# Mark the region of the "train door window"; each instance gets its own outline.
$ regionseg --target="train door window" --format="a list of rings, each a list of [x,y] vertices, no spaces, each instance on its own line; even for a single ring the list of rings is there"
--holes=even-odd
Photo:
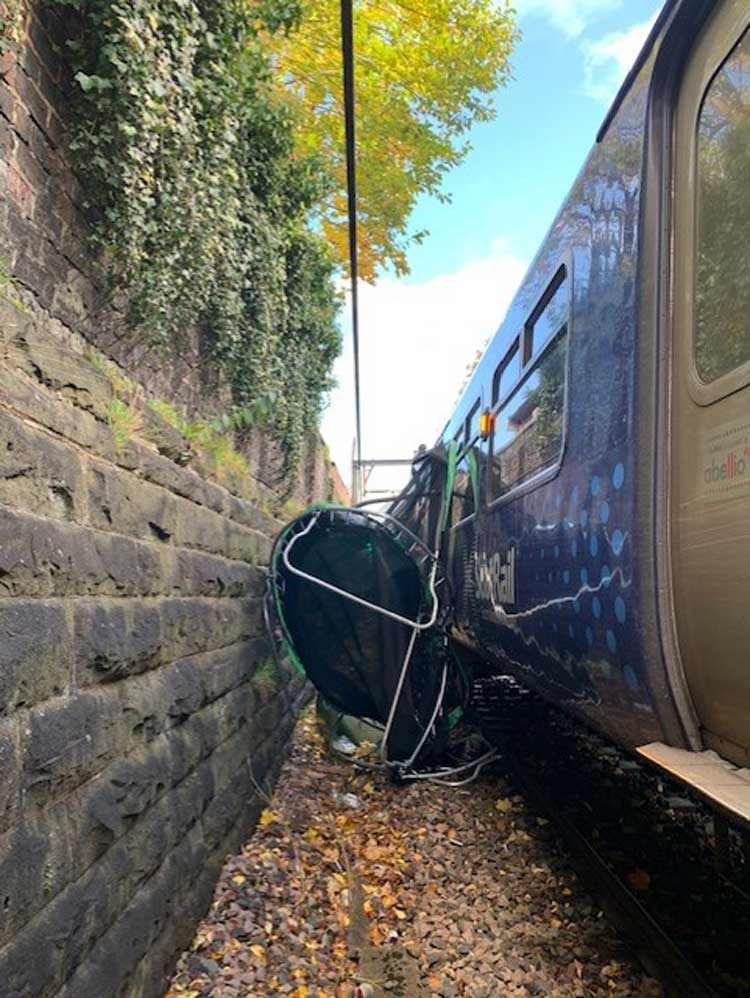
[[[540,353],[548,341],[567,321],[569,306],[569,291],[566,266],[562,265],[556,273],[538,304],[525,324],[523,343],[523,365],[526,366],[534,355]]]
[[[493,408],[505,397],[517,381],[521,371],[521,356],[518,337],[516,339],[495,371],[493,378],[492,399]]]
[[[493,435],[490,468],[490,499],[500,498],[515,486],[527,480],[546,467],[553,465],[560,459],[563,444],[565,388],[567,364],[567,326],[564,326],[540,354],[529,373],[497,413]]]
[[[748,195],[748,177],[750,173],[750,31],[746,31],[714,76],[704,96],[697,123],[694,356],[697,375],[704,384],[711,383],[750,360],[750,199]]]

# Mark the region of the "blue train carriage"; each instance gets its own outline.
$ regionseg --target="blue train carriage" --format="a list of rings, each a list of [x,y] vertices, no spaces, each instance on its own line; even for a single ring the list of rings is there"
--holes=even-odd
[[[667,3],[597,138],[594,148],[441,437],[444,446],[456,441],[459,457],[448,535],[444,544],[457,597],[457,636],[550,698],[697,788],[733,815],[750,820],[750,783],[738,769],[750,761],[750,196],[750,3],[677,0]]]

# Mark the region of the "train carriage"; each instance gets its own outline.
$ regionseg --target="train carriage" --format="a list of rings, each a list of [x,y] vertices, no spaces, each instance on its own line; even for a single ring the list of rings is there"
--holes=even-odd
[[[441,446],[454,446],[458,459],[450,523],[444,547],[457,601],[456,637],[609,735],[690,783],[732,813],[750,820],[750,784],[737,769],[750,761],[750,259],[750,3],[673,0],[666,5],[597,137],[597,142],[440,438]]]

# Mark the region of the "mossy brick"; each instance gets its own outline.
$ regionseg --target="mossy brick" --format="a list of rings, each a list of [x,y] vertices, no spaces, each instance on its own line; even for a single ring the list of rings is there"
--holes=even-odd
[[[78,408],[70,402],[60,398],[56,394],[24,374],[5,366],[0,366],[0,402],[11,406],[15,411],[32,418],[37,423],[58,435],[111,461],[115,456],[116,451],[111,430],[92,415]]]
[[[170,541],[176,531],[177,500],[169,491],[146,482],[122,469],[102,462],[92,461],[88,466],[86,480],[90,523],[103,531],[113,531],[141,539],[154,540],[164,543]]]
[[[10,358],[19,368],[45,385],[57,391],[64,397],[83,410],[94,414],[105,422],[114,395],[111,383],[105,376],[92,367],[86,359],[46,333],[34,322],[28,322],[15,333],[9,349]]]
[[[115,680],[155,668],[162,663],[164,646],[160,608],[158,601],[102,598],[78,600],[72,606],[74,626],[76,681],[79,686]]]
[[[160,924],[161,934],[171,935],[175,926],[192,920],[198,903],[207,903],[211,893],[210,887],[228,851],[237,847],[259,815],[263,803],[248,790],[249,776],[234,767],[228,783],[217,787],[197,827],[191,830],[180,845],[168,858],[155,878],[157,883],[171,876],[170,870],[176,866],[189,871],[198,871],[197,878],[201,882],[207,873],[205,890],[197,890],[195,876],[181,876],[172,896],[173,906],[170,918],[159,919],[154,907],[164,902],[165,894],[157,889],[150,898],[144,899],[142,890],[124,918],[120,919],[97,945],[89,960],[70,983],[70,995],[93,995],[107,983],[104,975],[112,965],[112,948],[120,950],[123,930],[129,928],[132,935],[132,923],[128,915],[131,911],[142,912],[144,903],[152,913],[151,925]],[[155,944],[159,937],[150,936],[150,944],[140,946],[140,960],[159,959],[151,953],[160,949]],[[149,892],[152,883],[151,879],[143,882]],[[100,969],[91,976],[91,966]],[[163,988],[163,979],[153,978]],[[133,991],[134,996],[143,992]]]
[[[215,512],[225,516],[232,516],[233,502],[234,497],[223,487],[213,482],[203,479],[204,487],[203,504]]]
[[[225,646],[258,635],[263,628],[261,599],[257,598],[218,599],[176,598],[162,600],[160,606],[165,654],[168,659],[175,659]]]
[[[271,548],[271,542],[269,538],[258,531],[249,529],[231,521],[226,521],[226,531],[225,552],[228,557],[238,560],[246,561],[251,564],[258,565],[267,565],[269,561]]]
[[[71,865],[69,861],[70,833],[69,827],[53,819],[60,817],[57,812],[48,815],[43,812],[32,812],[0,837],[0,905],[3,911],[3,918],[0,922],[0,952],[32,918],[46,907],[49,903],[72,879]]]
[[[204,698],[203,689],[194,664],[188,662],[179,662],[121,685],[117,691],[120,698],[123,722],[127,727],[128,745],[150,740],[156,735],[191,716],[203,706]]]
[[[7,362],[9,358],[11,345],[19,338],[23,337],[27,328],[33,327],[34,321],[27,311],[6,298],[0,298],[0,348],[2,352],[3,359]]]
[[[211,597],[250,595],[257,595],[262,592],[265,585],[265,577],[254,567],[244,562],[231,560],[215,555],[180,549],[176,552],[175,591],[190,594]]]
[[[18,820],[21,813],[22,799],[22,777],[19,728],[17,717],[0,719],[0,834]]]
[[[24,788],[30,802],[41,804],[75,787],[102,769],[109,760],[125,750],[129,742],[127,726],[122,717],[119,697],[98,692],[81,692],[52,700],[31,710],[24,724],[23,741],[23,772]]]
[[[235,766],[244,746],[240,735],[224,745],[172,794],[166,794],[144,822],[134,825],[128,835],[107,854],[98,868],[78,883],[52,904],[40,921],[50,925],[59,924],[61,914],[77,913],[78,937],[67,944],[81,962],[61,993],[79,998],[110,993],[139,968],[124,993],[141,998],[161,996],[173,955],[190,940],[194,920],[209,902],[215,878],[227,852],[237,848],[257,819],[264,803],[255,795],[247,768]],[[94,940],[91,919],[80,898],[93,895],[99,901],[97,926],[100,936]],[[283,756],[282,744],[264,747],[263,757],[274,758],[274,766],[266,775],[274,779]],[[92,879],[117,877],[116,887],[104,900]],[[153,980],[156,990],[143,991],[144,980]],[[164,820],[165,814],[180,815],[175,824]],[[161,854],[174,842],[179,843],[164,858]],[[70,965],[70,956],[62,961],[63,969]],[[278,733],[280,738],[287,736],[286,728]]]
[[[97,939],[97,943],[90,956],[65,983],[59,994],[60,998],[100,998],[104,995],[115,994],[148,952],[150,948],[176,916],[176,900],[186,888],[186,871],[201,870],[205,868],[207,853],[200,828],[195,826],[167,858],[156,873],[149,879],[113,925]],[[45,995],[57,992],[46,991]]]
[[[0,407],[0,503],[57,519],[81,521],[85,506],[82,463],[76,450],[55,439],[47,433],[32,428]]]
[[[257,592],[261,585],[261,576],[247,564],[187,549],[177,550],[168,545],[140,541],[122,536],[46,519],[0,505],[0,596],[77,596],[94,595],[127,596],[190,595],[213,597]]]
[[[82,784],[114,760],[179,725],[191,740],[202,759],[239,728],[250,722],[255,701],[253,692],[247,684],[232,690],[204,708],[205,692],[195,663],[182,662],[133,679],[126,683],[80,692],[53,700],[31,710],[24,724],[23,739],[23,785],[30,802],[42,805],[59,798]]]
[[[194,657],[204,687],[206,702],[213,701],[234,687],[248,681],[248,677],[252,674],[255,664],[267,652],[267,643],[265,638],[255,638],[248,641],[242,641],[225,648],[201,654]]]
[[[170,591],[175,584],[171,572],[165,583],[165,573],[159,549],[153,545],[94,531],[67,523],[57,522],[0,506],[0,595],[33,596],[64,596],[100,593],[107,595],[156,595],[168,586]]]
[[[177,523],[175,531],[175,543],[181,546],[197,549],[225,556],[231,556],[227,549],[226,535],[228,520],[221,515],[183,499],[177,497]]]
[[[71,630],[64,603],[35,600],[0,599],[0,716],[7,715],[24,706],[30,706],[61,694],[69,687],[72,677],[73,645]]]
[[[158,595],[164,591],[166,574],[165,567],[171,566],[171,559],[162,558],[162,550],[153,544],[137,541],[117,535],[91,531],[93,542],[102,564],[106,570],[108,581],[103,588],[112,595],[125,596],[141,596]]]
[[[139,433],[156,448],[158,452],[178,464],[184,463],[189,456],[189,447],[183,435],[160,415],[149,405],[144,405],[139,408],[141,427]]]
[[[213,702],[185,721],[183,727],[195,745],[199,745],[202,757],[206,758],[224,741],[241,728],[253,729],[252,720],[254,701],[253,692],[246,685],[230,692],[218,700]],[[247,739],[255,734],[253,730]]]
[[[169,490],[176,495],[200,505],[210,505],[207,501],[208,483],[194,472],[189,469],[179,465],[147,447],[143,446],[139,448],[139,472],[148,481]]]

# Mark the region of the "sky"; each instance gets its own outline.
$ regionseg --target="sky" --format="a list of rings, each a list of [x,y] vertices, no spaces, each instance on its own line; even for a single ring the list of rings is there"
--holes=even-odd
[[[443,188],[453,199],[447,205],[427,196],[418,201],[411,223],[414,230],[427,229],[432,234],[409,254],[410,276],[401,279],[385,274],[373,285],[360,284],[360,345],[363,457],[367,459],[409,459],[421,443],[433,445],[452,411],[469,366],[478,351],[499,326],[522,279],[595,140],[596,133],[619,86],[634,61],[662,4],[659,0],[515,0],[522,37],[512,59],[513,80],[495,94],[496,119],[473,128],[470,139],[473,149],[463,164],[447,176]],[[323,415],[322,433],[346,482],[350,482],[354,419],[353,358],[348,310],[341,315],[345,346],[334,371],[338,384]],[[367,486],[374,492],[398,490],[408,478],[408,468],[374,470]]]

